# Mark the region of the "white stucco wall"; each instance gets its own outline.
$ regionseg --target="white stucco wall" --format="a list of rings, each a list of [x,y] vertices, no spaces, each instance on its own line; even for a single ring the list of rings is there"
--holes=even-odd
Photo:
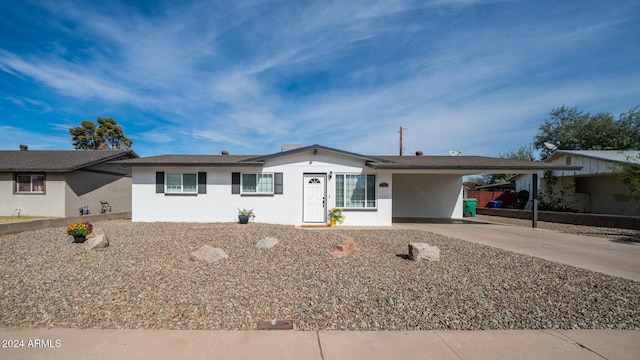
[[[418,174],[393,174],[393,217],[406,218],[463,218],[462,207],[463,192],[462,187],[462,176],[456,175]]]
[[[164,221],[193,222],[237,222],[237,208],[253,209],[256,216],[255,221],[267,223],[299,225],[303,223],[303,177],[305,173],[316,174],[343,173],[376,174],[377,209],[346,210],[344,225],[379,225],[385,226],[391,225],[391,173],[376,171],[365,166],[363,160],[320,151],[315,155],[309,152],[286,155],[266,161],[264,168],[248,167],[224,168],[214,167],[134,167],[133,172],[132,207],[132,220],[141,222]],[[190,173],[207,171],[207,194],[177,196],[155,193],[155,171]],[[231,177],[233,172],[256,173],[283,173],[283,194],[267,195],[243,195],[231,193]],[[327,208],[335,207],[335,175],[330,180],[327,175]],[[389,188],[379,188],[381,181],[390,184]]]

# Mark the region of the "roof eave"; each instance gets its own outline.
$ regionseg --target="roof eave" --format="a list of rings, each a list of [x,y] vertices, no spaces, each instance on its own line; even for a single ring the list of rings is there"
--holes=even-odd
[[[89,162],[77,165],[78,166],[71,167],[57,172],[69,172],[77,170],[98,164],[108,162],[115,158],[128,155],[133,156],[130,158],[138,158],[140,157],[131,150],[122,150],[115,154],[110,154],[110,156],[105,157]],[[49,172],[54,172],[53,170]]]
[[[204,163],[200,162],[196,163],[176,162],[167,162],[145,163],[123,163],[118,164],[131,167],[159,167],[163,166],[176,167],[180,166],[181,167],[261,167],[265,164],[256,162],[248,163],[244,162],[224,163]]]
[[[7,172],[28,173],[65,173],[70,172],[75,170],[63,169],[57,169],[35,168],[3,168],[5,169],[0,169],[0,172]]]
[[[453,170],[460,171],[460,170],[473,172],[492,171],[502,171],[510,173],[515,172],[530,172],[534,173],[540,171],[548,170],[569,171],[578,171],[583,168],[580,166],[544,166],[538,167],[516,166],[501,167],[497,166],[472,166],[430,165],[402,165],[382,164],[380,165],[367,163],[367,166],[374,169],[385,170]]]

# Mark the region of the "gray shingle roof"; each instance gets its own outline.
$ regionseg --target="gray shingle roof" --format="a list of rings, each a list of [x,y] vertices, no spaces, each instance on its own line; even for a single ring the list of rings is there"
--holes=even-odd
[[[262,166],[264,162],[255,162],[250,160],[257,157],[256,155],[160,155],[141,158],[119,161],[120,164],[132,166],[218,166]]]
[[[163,155],[122,161],[118,163],[134,166],[263,166],[265,161],[278,157],[296,153],[311,151],[323,151],[356,158],[363,160],[370,167],[376,169],[401,170],[424,170],[447,171],[475,173],[500,172],[504,173],[525,172],[536,172],[540,170],[581,170],[580,166],[571,166],[557,165],[546,163],[476,156],[370,156],[353,153],[317,145],[309,146],[262,156],[256,155]]]
[[[385,160],[375,157],[360,154],[346,151],[338,149],[328,147],[316,144],[307,146],[285,151],[283,151],[267,155],[257,156],[246,161],[263,161],[269,159],[292,154],[305,152],[312,150],[315,154],[318,150],[332,153],[357,158],[368,161],[385,162]]]
[[[5,151],[0,151],[0,171],[32,171],[55,172],[68,172],[100,163],[125,158],[138,158],[137,154],[130,150],[39,150],[17,151]]]

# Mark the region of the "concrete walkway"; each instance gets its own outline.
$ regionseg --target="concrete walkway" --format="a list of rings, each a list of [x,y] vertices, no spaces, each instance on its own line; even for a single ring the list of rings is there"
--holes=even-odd
[[[347,359],[351,360],[400,359],[556,359],[597,360],[638,359],[640,355],[640,331],[586,330],[454,331],[379,332],[352,332],[330,331],[308,332],[284,331],[194,331],[156,330],[95,330],[55,329],[0,329],[2,344],[0,348],[0,359],[223,359]],[[6,348],[8,339],[14,347]]]
[[[640,281],[640,243],[630,242],[618,242],[606,239],[568,234],[557,231],[468,220],[455,220],[445,223],[410,223],[394,224],[392,228],[407,229],[419,229],[460,239],[503,249],[606,274],[633,280]]]

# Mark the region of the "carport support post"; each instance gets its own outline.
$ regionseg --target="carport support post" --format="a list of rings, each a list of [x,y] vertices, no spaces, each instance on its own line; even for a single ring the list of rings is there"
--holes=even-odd
[[[536,173],[532,174],[532,209],[532,228],[537,228],[538,208],[537,187],[538,175],[539,174]]]

